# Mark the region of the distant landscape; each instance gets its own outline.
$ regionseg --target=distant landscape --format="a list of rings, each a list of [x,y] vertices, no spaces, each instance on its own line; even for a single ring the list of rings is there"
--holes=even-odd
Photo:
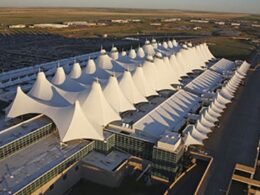
[[[28,66],[33,64],[45,62],[99,50],[102,44],[108,50],[113,44],[118,47],[126,49],[132,46],[124,39],[127,37],[134,37],[139,39],[134,46],[144,43],[145,39],[153,37],[161,39],[175,38],[180,41],[191,40],[194,42],[207,42],[214,55],[218,57],[222,56],[231,59],[245,59],[250,60],[254,54],[259,44],[260,31],[259,33],[260,15],[255,15],[239,13],[224,13],[202,12],[171,10],[116,9],[96,8],[0,8],[0,39],[1,41],[0,50],[2,54],[0,58],[2,64],[1,69],[4,71],[18,67]],[[53,28],[49,27],[43,28],[33,26],[39,24],[46,24],[63,25],[74,21],[79,22],[86,22],[90,25],[72,25],[65,28]],[[193,20],[198,20],[209,21],[206,23],[190,22]],[[122,22],[112,22],[112,20],[122,20]],[[130,22],[124,23],[125,19]],[[224,23],[219,25],[218,21]]]

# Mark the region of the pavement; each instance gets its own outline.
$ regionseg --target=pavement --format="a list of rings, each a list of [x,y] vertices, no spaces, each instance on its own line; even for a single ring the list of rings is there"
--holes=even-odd
[[[169,192],[168,194],[171,195],[193,195],[196,190],[199,183],[208,165],[208,162],[200,160],[197,160],[197,164],[193,169],[186,173],[186,175],[179,180]]]
[[[253,166],[255,161],[256,153],[260,132],[260,66],[254,71],[250,71],[246,80],[245,81],[245,86],[240,87],[231,105],[229,105],[224,114],[220,120],[220,127],[215,129],[206,142],[205,140],[205,147],[209,154],[214,157],[212,168],[206,189],[204,194],[209,195],[217,195],[226,193],[234,167],[236,163],[241,163],[246,165]]]

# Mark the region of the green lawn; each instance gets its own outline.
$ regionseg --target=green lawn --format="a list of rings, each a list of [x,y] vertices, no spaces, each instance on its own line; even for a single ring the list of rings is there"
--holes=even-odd
[[[249,60],[251,54],[254,50],[256,48],[252,45],[251,45],[249,41],[243,40],[238,40],[230,38],[213,38],[207,41],[210,43],[209,47],[212,53],[217,57],[222,57],[227,58],[233,60],[239,59],[244,60]]]

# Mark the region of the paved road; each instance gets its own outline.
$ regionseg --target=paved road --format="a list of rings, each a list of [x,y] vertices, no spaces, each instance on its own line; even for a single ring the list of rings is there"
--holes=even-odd
[[[197,160],[197,166],[195,167],[183,177],[176,183],[172,190],[169,191],[169,195],[193,195],[207,167],[208,164],[209,163],[201,160]]]
[[[253,166],[256,153],[256,149],[260,133],[260,66],[253,72],[252,70],[249,74],[244,87],[241,86],[233,102],[226,111],[221,119],[220,128],[215,130],[210,137],[205,143],[205,147],[210,153],[214,157],[213,170],[210,176],[205,194],[208,195],[212,195],[225,194],[225,191],[228,187],[229,182],[235,163],[242,163],[248,165]]]

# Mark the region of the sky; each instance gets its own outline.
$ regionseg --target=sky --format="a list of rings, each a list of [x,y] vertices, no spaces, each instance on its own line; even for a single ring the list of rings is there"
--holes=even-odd
[[[135,8],[170,9],[193,10],[206,11],[234,12],[253,13],[260,14],[260,0],[0,0],[0,7],[53,7],[57,6],[62,7],[103,7],[126,8]]]

